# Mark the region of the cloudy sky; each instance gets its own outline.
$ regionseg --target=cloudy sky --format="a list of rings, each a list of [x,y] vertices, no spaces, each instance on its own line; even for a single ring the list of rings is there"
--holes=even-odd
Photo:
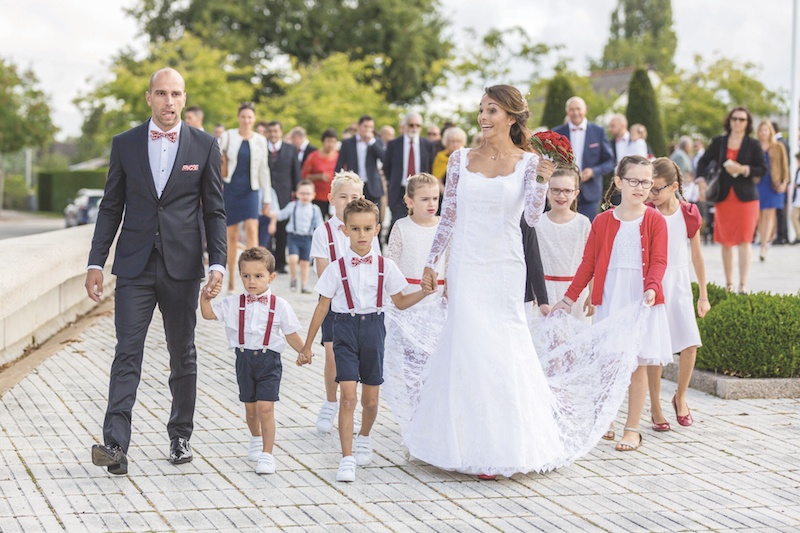
[[[137,22],[123,13],[123,9],[133,4],[135,0],[30,0],[23,2],[3,0],[0,19],[0,56],[24,68],[32,68],[51,100],[55,124],[61,129],[60,138],[79,133],[81,117],[71,100],[91,87],[93,81],[104,78],[113,54],[126,46],[143,50],[147,43],[138,33]],[[677,63],[679,67],[690,68],[694,54],[707,56],[717,50],[727,57],[753,62],[762,66],[762,81],[771,89],[789,90],[792,0],[770,0],[763,2],[748,0],[672,0],[675,27],[678,37]],[[610,14],[618,0],[570,0],[554,1],[532,0],[441,0],[443,11],[452,24],[450,31],[457,40],[463,38],[463,28],[472,27],[482,33],[489,29],[523,25],[534,40],[565,44],[564,55],[573,58],[573,67],[580,71],[586,68],[588,56],[598,58],[607,39]]]

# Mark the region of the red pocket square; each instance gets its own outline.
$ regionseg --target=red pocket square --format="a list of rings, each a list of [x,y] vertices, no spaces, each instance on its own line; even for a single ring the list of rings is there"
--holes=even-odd
[[[194,164],[186,165],[186,164],[182,166],[181,170],[183,171],[194,172],[199,171],[199,164]]]
[[[598,143],[593,143],[589,145],[590,150],[592,148],[600,147],[599,146],[600,144]]]

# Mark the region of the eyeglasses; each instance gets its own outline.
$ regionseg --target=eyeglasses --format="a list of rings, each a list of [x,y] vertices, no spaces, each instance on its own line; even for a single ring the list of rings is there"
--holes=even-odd
[[[553,188],[548,189],[553,196],[558,196],[562,194],[566,196],[568,196],[574,193],[576,189],[567,189]]]
[[[413,123],[407,123],[406,126],[408,128],[421,128],[421,124]]]
[[[650,193],[654,196],[658,196],[662,190],[663,190],[669,187],[671,185],[664,185],[666,186],[651,189]]]
[[[629,178],[621,177],[621,179],[626,181],[631,187],[635,188],[641,186],[643,189],[648,190],[652,188],[654,184],[654,182],[650,180],[641,180],[633,178]]]
[[[730,119],[731,121],[740,122],[747,122],[749,118],[745,117],[731,117]]]

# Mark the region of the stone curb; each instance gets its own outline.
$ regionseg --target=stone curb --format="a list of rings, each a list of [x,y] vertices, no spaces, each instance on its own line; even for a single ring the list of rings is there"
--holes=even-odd
[[[695,369],[690,380],[690,387],[697,390],[725,399],[793,399],[800,398],[800,378],[743,378],[733,377],[709,371]],[[674,382],[678,380],[678,363],[672,363],[663,367],[662,377]]]

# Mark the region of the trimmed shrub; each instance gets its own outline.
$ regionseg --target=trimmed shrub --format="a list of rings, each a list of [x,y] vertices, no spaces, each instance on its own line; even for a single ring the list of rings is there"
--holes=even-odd
[[[107,173],[106,169],[101,170],[81,171],[67,171],[39,172],[38,177],[38,203],[40,211],[50,211],[61,212],[67,204],[67,199],[74,199],[79,189],[86,188],[104,189]]]
[[[776,295],[764,292],[751,294],[729,294],[716,285],[713,293],[709,284],[709,297],[712,307],[708,314],[698,322],[703,345],[698,351],[696,365],[698,369],[714,371],[733,376],[759,378],[781,378],[800,377],[800,295]]]
[[[628,94],[628,103],[626,115],[630,125],[639,123],[645,126],[648,132],[647,142],[656,157],[667,155],[665,136],[658,107],[656,95],[646,70],[641,68],[635,70],[629,83]]]
[[[24,177],[21,175],[9,174],[5,176],[3,192],[3,209],[24,210],[28,209],[28,204],[27,199],[28,193]]]
[[[543,114],[541,121],[541,125],[551,129],[564,123],[564,119],[566,114],[565,107],[567,100],[575,94],[571,85],[567,77],[557,72],[548,84],[547,92]]]

